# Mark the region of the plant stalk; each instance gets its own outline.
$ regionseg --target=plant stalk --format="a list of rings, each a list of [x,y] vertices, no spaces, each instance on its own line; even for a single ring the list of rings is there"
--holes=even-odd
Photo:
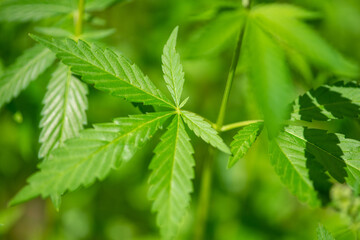
[[[85,0],[79,0],[78,3],[78,12],[77,17],[75,21],[75,34],[78,39],[81,36],[83,27],[83,20],[85,4]]]
[[[214,162],[214,155],[215,149],[210,146],[208,158],[203,162],[201,182],[199,199],[198,202],[198,206],[195,233],[195,239],[200,240],[204,239],[206,223],[207,221],[211,191],[212,175],[212,170]],[[235,76],[236,70],[238,63],[245,30],[246,23],[244,23],[244,27],[242,27],[239,33],[236,46],[232,60],[227,81],[216,123],[214,127],[219,132],[221,131],[224,121],[227,106],[233,81]]]

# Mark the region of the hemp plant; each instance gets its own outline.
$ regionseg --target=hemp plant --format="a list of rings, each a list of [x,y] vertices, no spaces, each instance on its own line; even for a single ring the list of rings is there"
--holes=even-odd
[[[28,184],[11,200],[10,205],[18,204],[39,196],[45,198],[50,197],[58,208],[61,196],[82,187],[87,187],[107,177],[112,169],[118,168],[122,162],[130,160],[158,131],[162,132],[149,167],[152,171],[149,180],[148,198],[153,202],[152,209],[157,215],[156,221],[163,239],[175,239],[190,203],[193,184],[195,160],[193,156],[194,150],[187,131],[191,131],[210,145],[208,158],[203,160],[202,179],[197,207],[197,218],[194,230],[195,239],[204,239],[211,188],[214,154],[215,149],[229,155],[229,169],[241,160],[264,129],[268,132],[269,160],[282,181],[299,200],[316,207],[327,205],[331,186],[337,182],[346,184],[358,193],[360,177],[360,142],[346,137],[342,134],[317,128],[313,121],[324,122],[344,118],[358,119],[360,111],[360,86],[354,81],[359,73],[357,66],[345,59],[303,21],[319,18],[317,14],[289,4],[271,4],[257,5],[248,1],[236,4],[231,8],[213,19],[196,41],[199,47],[209,51],[237,35],[237,40],[216,124],[184,108],[190,97],[183,99],[182,95],[185,77],[179,54],[176,50],[178,27],[173,30],[163,49],[162,58],[163,77],[169,94],[162,92],[137,66],[124,56],[81,36],[82,18],[86,4],[109,4],[114,1],[87,1],[79,0],[77,14],[72,13],[76,20],[74,37],[29,35],[41,44],[24,56],[2,76],[0,84],[1,100],[3,104],[15,96],[51,64],[56,58],[61,61],[50,82],[43,112],[40,157],[44,158],[37,172],[28,178]],[[143,110],[142,114],[116,118],[111,122],[96,124],[91,128],[81,130],[85,121],[86,97],[86,84],[92,85],[96,89],[138,105],[151,106],[150,110]],[[224,125],[228,102],[233,83],[238,73],[246,75],[258,106],[265,118]],[[41,14],[12,14],[17,5],[28,5],[31,10],[38,4],[56,5],[56,10],[43,12],[43,17],[67,13],[66,4],[61,8],[57,5],[67,1],[50,2],[46,0],[22,1],[6,1],[0,17],[10,20],[38,20]],[[331,84],[321,81],[314,82],[304,79],[305,84],[317,86],[296,97],[288,60],[294,64],[295,69],[303,73],[312,68],[325,71],[334,78]],[[229,148],[218,134],[240,127]],[[242,71],[236,71],[239,64],[245,66]],[[319,236],[326,230],[319,227]],[[220,29],[227,34],[219,34]]]

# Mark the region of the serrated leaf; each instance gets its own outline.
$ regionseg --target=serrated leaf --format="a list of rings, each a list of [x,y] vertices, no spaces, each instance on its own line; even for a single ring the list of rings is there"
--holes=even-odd
[[[227,145],[224,142],[220,136],[219,136],[217,131],[211,127],[211,125],[207,122],[200,116],[194,113],[183,110],[181,112],[184,121],[187,125],[197,136],[201,138],[206,142],[210,144],[214,147],[217,148],[225,153],[231,154],[231,152]]]
[[[51,79],[48,85],[46,94],[44,98],[44,107],[42,111],[42,118],[40,122],[40,126],[42,129],[39,140],[42,144],[39,153],[39,157],[44,157],[53,149],[63,144],[64,141],[78,135],[79,131],[83,129],[83,124],[86,124],[86,116],[85,112],[88,105],[86,96],[88,92],[86,84],[82,83],[76,78],[72,76],[69,67],[61,64],[53,74]]]
[[[0,21],[18,22],[35,21],[63,14],[67,14],[73,12],[77,7],[76,1],[68,0],[13,0],[5,0],[0,2]]]
[[[319,224],[317,230],[317,240],[335,240],[335,239],[332,235],[323,225]]]
[[[234,141],[231,144],[231,151],[232,155],[229,160],[228,164],[228,168],[230,168],[236,164],[248,151],[257,138],[260,134],[262,130],[263,126],[263,122],[258,122],[249,125],[240,130],[234,137]]]
[[[294,92],[283,52],[270,36],[263,31],[252,19],[249,19],[244,39],[245,55],[247,57],[249,80],[257,102],[262,110],[267,128],[270,136],[275,136],[279,130],[282,122],[286,117],[288,110],[288,105],[291,102]]]
[[[193,36],[189,43],[188,51],[188,55],[192,56],[196,56],[216,53],[218,51],[224,46],[226,42],[227,42],[233,38],[235,39],[236,33],[240,31],[244,24],[245,15],[243,11],[229,11],[221,14],[212,20],[206,25],[197,32]]]
[[[193,150],[180,115],[175,116],[164,135],[161,137],[161,141],[155,149],[155,155],[150,165],[150,167],[153,171],[149,179],[150,186],[148,195],[151,200],[154,200],[152,209],[157,213],[157,223],[160,228],[163,239],[171,239],[176,235],[179,225],[185,214],[186,210],[190,202],[190,194],[193,190],[191,179],[194,179],[194,168],[195,162],[192,156]]]
[[[96,124],[93,129],[88,129],[81,131],[79,136],[66,141],[63,147],[58,148],[51,152],[49,156],[40,166],[40,170],[28,179],[28,185],[21,190],[11,201],[10,205],[14,205],[40,195],[44,198],[49,196],[60,195],[67,191],[73,191],[81,186],[89,186],[97,179],[102,180],[107,176],[111,169],[118,167],[122,161],[128,161],[142,145],[154,135],[154,134],[170,116],[174,114],[173,112],[160,112],[115,119],[113,123]]]
[[[360,114],[360,86],[355,83],[351,83],[345,84],[340,82],[331,86],[326,85],[309,91],[296,99],[293,105],[293,111],[291,114],[291,120],[296,120],[313,121],[311,120],[325,121],[347,117],[348,118],[358,118]]]
[[[164,75],[164,79],[167,85],[167,87],[177,107],[179,106],[181,99],[181,95],[183,90],[184,80],[185,82],[183,68],[180,59],[180,55],[176,51],[175,46],[176,48],[176,42],[178,31],[178,27],[176,27],[171,34],[167,42],[164,47],[163,51],[162,60],[162,68]]]
[[[287,133],[285,127],[285,131],[280,133],[276,138],[270,141],[269,149],[270,161],[282,181],[294,195],[295,195],[302,201],[307,203],[312,206],[320,206],[320,201],[317,196],[317,193],[311,180],[307,166],[307,158],[305,152],[305,145],[298,139],[293,137],[291,134]]]
[[[24,52],[24,54],[19,57],[14,64],[4,71],[3,75],[0,76],[0,108],[6,103],[12,99],[18,96],[20,92],[26,88],[30,83],[32,81],[37,79],[39,75],[43,73],[55,60],[55,56],[52,52],[45,48],[40,45],[37,45]]]
[[[63,63],[71,67],[72,72],[82,76],[82,80],[90,84],[94,84],[95,88],[109,93],[115,96],[123,97],[129,101],[134,102],[141,102],[147,105],[155,105],[170,108],[174,108],[173,104],[169,101],[161,91],[157,89],[147,76],[144,75],[138,67],[127,59],[122,55],[118,55],[110,49],[104,49],[94,44],[90,45],[80,39],[77,43],[71,39],[61,40],[57,39],[53,39],[31,35],[36,40],[48,47],[61,59]]]
[[[350,77],[357,77],[359,74],[359,70],[357,66],[347,60],[338,52],[325,41],[313,30],[298,18],[307,15],[311,16],[311,12],[307,13],[306,10],[292,6],[293,11],[288,11],[290,5],[274,4],[268,4],[257,8],[252,14],[259,20],[259,24],[263,26],[264,29],[284,43],[300,52],[311,62],[316,65],[332,72],[333,73]]]

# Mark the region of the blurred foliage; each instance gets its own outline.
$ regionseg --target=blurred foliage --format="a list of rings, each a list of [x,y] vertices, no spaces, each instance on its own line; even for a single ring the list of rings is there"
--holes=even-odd
[[[158,231],[155,225],[155,215],[150,212],[150,204],[146,196],[148,189],[147,180],[149,175],[148,164],[153,155],[154,142],[146,145],[146,150],[137,154],[133,160],[123,164],[118,171],[113,171],[107,179],[87,189],[82,189],[64,196],[61,211],[57,213],[50,202],[36,199],[19,206],[7,208],[7,203],[24,184],[26,178],[34,172],[38,163],[40,113],[49,73],[45,73],[16,98],[0,110],[0,225],[0,238],[8,240],[45,240],[100,239],[104,240],[159,239]],[[318,222],[326,226],[336,239],[355,239],[354,235],[359,225],[359,197],[344,186],[338,185],[332,191],[332,204],[325,208],[311,208],[299,202],[283,185],[268,161],[265,134],[261,134],[247,156],[231,169],[227,170],[227,157],[223,154],[217,154],[212,192],[207,239],[234,239],[261,240],[272,239],[291,240],[315,239]],[[184,65],[185,77],[184,95],[191,96],[188,108],[214,121],[217,113],[231,59],[234,41],[223,42],[221,48],[202,57],[191,57],[189,51],[194,36],[211,18],[234,8],[239,1],[191,0],[135,0],[115,5],[103,11],[95,12],[96,17],[86,21],[92,21],[92,29],[88,33],[92,39],[106,37],[103,41],[114,49],[123,53],[139,65],[156,84],[163,80],[160,68],[162,47],[174,26],[180,25],[180,38],[178,44]],[[319,12],[320,18],[310,22],[324,38],[348,58],[360,65],[360,0],[256,0],[256,4],[272,2],[288,2]],[[62,36],[67,33],[48,28],[50,19],[35,23],[0,22],[0,72],[12,63],[26,49],[35,44],[28,36],[29,32],[45,32]],[[140,112],[130,104],[90,88],[89,98],[88,123],[109,122],[112,118]],[[241,120],[258,119],[259,113],[252,99],[246,78],[239,74],[234,84],[226,118],[227,123]],[[318,79],[327,78],[326,72],[314,72],[305,67],[300,57],[294,55],[292,61],[301,66],[293,77],[297,85],[297,92],[301,93],[308,88],[300,79],[304,77]],[[330,122],[331,127],[350,137],[360,139],[360,122],[346,119]],[[196,179],[191,209],[182,226],[180,239],[191,239],[200,177]],[[207,154],[208,146],[198,139],[194,143],[197,161],[196,177]],[[225,142],[230,142],[235,131],[224,134]],[[103,29],[116,29],[107,33]],[[63,19],[70,23],[73,19]]]

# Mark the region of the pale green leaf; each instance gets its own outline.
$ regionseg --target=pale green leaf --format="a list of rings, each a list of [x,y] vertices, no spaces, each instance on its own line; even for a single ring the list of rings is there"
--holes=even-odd
[[[118,55],[109,49],[104,49],[94,44],[90,45],[80,39],[77,43],[71,39],[62,40],[45,38],[32,35],[33,38],[51,49],[61,59],[63,63],[71,67],[72,72],[82,76],[82,80],[90,84],[94,84],[95,88],[109,93],[115,96],[123,97],[129,101],[134,102],[141,102],[147,105],[154,105],[171,108],[174,108],[173,104],[163,95],[150,80],[147,76],[145,76],[137,66],[121,55]]]
[[[194,179],[194,168],[195,162],[192,156],[193,150],[180,115],[175,116],[164,135],[161,137],[161,141],[155,149],[155,155],[149,167],[153,170],[149,180],[150,187],[148,196],[152,200],[154,200],[152,209],[157,212],[157,223],[160,228],[163,239],[173,239],[177,232],[179,225],[185,214],[186,210],[190,202],[190,194],[193,190],[191,179]]]
[[[28,49],[25,53],[18,58],[14,64],[4,71],[3,75],[0,76],[0,108],[6,103],[12,99],[18,96],[20,92],[26,88],[32,81],[37,79],[39,75],[43,73],[55,60],[55,56],[52,52],[45,48],[40,45],[37,45],[32,48]]]
[[[88,104],[86,96],[88,91],[87,86],[76,78],[72,76],[69,67],[61,64],[53,74],[51,79],[48,85],[46,94],[44,100],[44,107],[42,111],[42,118],[40,124],[42,130],[40,134],[40,141],[42,144],[39,153],[39,157],[44,157],[53,149],[63,144],[64,141],[70,138],[77,136],[80,130],[83,129],[83,124],[86,124],[86,116],[85,112]]]
[[[0,2],[0,21],[18,22],[35,21],[64,14],[68,14],[72,12],[76,9],[77,3],[78,2],[71,0],[12,0],[5,0]]]
[[[179,106],[181,99],[181,95],[183,90],[184,80],[185,82],[183,68],[180,59],[180,55],[176,51],[175,46],[176,48],[176,42],[178,31],[178,26],[173,31],[164,47],[163,51],[162,60],[162,68],[164,75],[164,79],[167,85],[167,87],[177,107]]]
[[[206,142],[210,144],[214,147],[217,148],[225,153],[231,154],[231,152],[227,145],[223,142],[222,138],[219,136],[217,131],[207,122],[201,116],[197,115],[194,113],[182,110],[181,113],[184,121],[188,126],[197,136],[201,138]]]
[[[348,118],[358,118],[360,114],[360,86],[356,83],[349,83],[345,84],[340,82],[330,86],[326,85],[322,86],[316,89],[311,90],[296,99],[293,105],[293,111],[291,114],[291,120],[296,120],[313,121],[311,120],[325,121],[347,117]]]
[[[338,52],[325,41],[313,30],[298,18],[307,15],[311,16],[313,13],[306,13],[306,11],[292,6],[293,11],[288,11],[289,5],[285,5],[286,7],[280,4],[268,4],[257,8],[252,14],[257,18],[260,25],[268,32],[273,35],[283,43],[295,49],[306,57],[310,62],[331,72],[340,75],[355,77],[359,75],[359,70],[357,66],[347,60]]]
[[[96,124],[93,129],[88,129],[81,131],[79,136],[66,141],[63,146],[52,151],[46,159],[40,166],[40,170],[28,179],[28,185],[21,190],[11,201],[11,205],[19,203],[40,195],[44,197],[60,195],[67,191],[73,191],[81,186],[89,186],[97,179],[102,180],[107,176],[111,169],[118,167],[122,161],[126,161],[132,158],[136,151],[148,141],[162,125],[174,112],[160,112],[131,116],[128,118],[121,118],[115,119],[113,123]]]
[[[252,19],[249,19],[244,41],[245,53],[248,64],[248,68],[249,80],[256,100],[264,115],[266,125],[270,136],[276,135],[280,127],[280,125],[287,115],[288,105],[292,100],[294,92],[283,52],[270,36],[263,31]]]
[[[86,0],[85,3],[85,9],[88,11],[102,11],[111,6],[112,5],[125,2],[129,2],[132,0]]]
[[[232,39],[235,41],[236,34],[240,31],[244,24],[245,15],[243,11],[231,11],[222,13],[212,20],[198,31],[194,35],[190,41],[188,47],[189,51],[188,55],[193,56],[203,55],[216,53],[223,48],[226,43]]]
[[[231,144],[231,151],[232,155],[229,160],[228,164],[228,168],[230,168],[236,164],[241,158],[243,158],[262,131],[263,126],[263,122],[256,122],[258,123],[253,123],[247,126],[242,129],[234,136],[234,140]]]
[[[317,240],[335,240],[335,239],[332,235],[323,225],[319,224],[317,230]]]

